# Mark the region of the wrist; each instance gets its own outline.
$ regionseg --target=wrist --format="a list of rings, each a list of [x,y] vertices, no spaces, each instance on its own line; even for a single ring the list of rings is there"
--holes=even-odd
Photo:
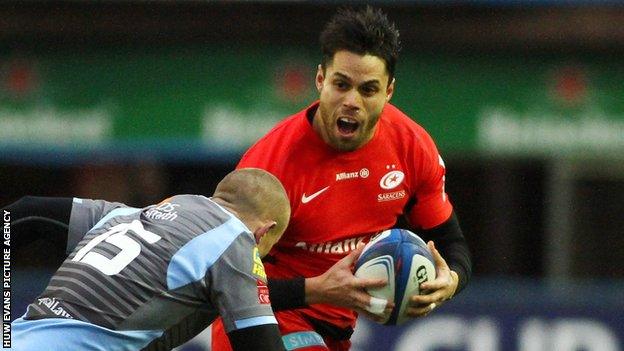
[[[319,290],[320,282],[319,284],[320,276],[316,277],[306,278],[304,283],[305,299],[305,303],[308,305],[314,304],[322,302],[321,293],[320,295]]]
[[[274,311],[298,308],[306,306],[305,301],[305,281],[303,277],[294,277],[296,278],[282,279],[275,279],[269,278],[267,282],[272,303],[272,307]]]
[[[450,274],[452,281],[451,286],[452,284],[452,291],[448,298],[448,299],[452,299],[454,296],[457,290],[459,283],[459,276],[456,272],[451,270],[450,273]]]

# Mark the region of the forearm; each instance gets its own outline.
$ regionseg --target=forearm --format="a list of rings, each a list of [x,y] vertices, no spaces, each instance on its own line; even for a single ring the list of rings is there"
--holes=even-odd
[[[323,284],[321,280],[323,276],[316,276],[318,277],[306,278],[305,281],[304,291],[305,299],[305,303],[309,305],[311,304],[324,303],[328,302],[326,298],[322,294],[323,288],[322,290]]]
[[[302,277],[296,277],[298,278],[286,279],[268,279],[269,295],[270,293],[271,304],[274,311],[299,308],[307,305],[306,293],[308,289],[306,280],[310,280]]]
[[[273,324],[267,324],[236,330],[228,333],[228,335],[233,351],[286,351],[277,325]]]
[[[454,212],[451,217],[444,223],[431,229],[423,231],[423,239],[428,240],[433,240],[452,272],[457,274],[458,284],[454,294],[459,293],[467,284],[471,277],[472,271],[472,264],[471,255],[468,246],[464,237],[457,218]]]
[[[30,244],[36,240],[45,237],[57,246],[65,248],[67,243],[68,228],[72,206],[72,198],[46,197],[25,196],[17,201],[5,207],[5,210],[10,212],[12,227],[12,246],[17,250]]]
[[[455,295],[462,291],[468,283],[472,274],[470,254],[465,243],[463,244],[453,244],[454,247],[447,250],[442,250],[442,256],[448,257],[449,267],[451,269],[451,273],[457,273],[458,285],[453,295]]]

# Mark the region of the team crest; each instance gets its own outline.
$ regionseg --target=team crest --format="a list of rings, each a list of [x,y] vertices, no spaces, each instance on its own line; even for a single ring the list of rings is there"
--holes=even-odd
[[[400,185],[404,179],[405,177],[404,173],[402,171],[396,170],[392,170],[384,175],[381,179],[379,184],[382,189],[388,190],[393,189]]]

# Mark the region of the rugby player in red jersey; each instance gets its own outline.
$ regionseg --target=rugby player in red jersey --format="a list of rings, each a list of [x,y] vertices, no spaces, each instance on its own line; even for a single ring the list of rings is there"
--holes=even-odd
[[[371,316],[376,307],[364,288],[383,285],[383,281],[359,279],[353,276],[351,268],[359,253],[358,244],[367,242],[373,234],[395,226],[399,218],[404,216],[411,227],[425,239],[434,241],[440,252],[429,242],[436,261],[437,279],[422,285],[427,294],[412,297],[408,314],[413,317],[423,316],[456,294],[465,286],[471,275],[471,260],[469,250],[444,188],[445,166],[432,139],[425,130],[389,102],[395,89],[394,71],[399,49],[398,31],[381,11],[368,7],[360,11],[342,10],[328,23],[321,35],[323,58],[316,75],[315,83],[320,95],[319,101],[278,124],[246,152],[237,167],[258,167],[268,171],[280,179],[288,193],[292,211],[289,227],[265,260],[272,302],[286,348],[290,350],[348,350],[357,312]],[[212,349],[219,351],[230,349],[221,322],[213,323]],[[381,306],[387,312],[391,306]]]

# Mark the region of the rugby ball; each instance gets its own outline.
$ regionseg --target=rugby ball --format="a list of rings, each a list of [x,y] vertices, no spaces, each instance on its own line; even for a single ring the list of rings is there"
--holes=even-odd
[[[420,294],[420,284],[426,281],[436,279],[435,267],[432,254],[424,241],[416,234],[408,230],[395,228],[384,231],[373,237],[363,250],[355,265],[355,276],[364,278],[387,279],[388,284],[381,288],[367,289],[371,296],[395,302],[395,307],[388,318],[380,322],[385,325],[399,325],[411,319],[405,315],[410,296]]]

